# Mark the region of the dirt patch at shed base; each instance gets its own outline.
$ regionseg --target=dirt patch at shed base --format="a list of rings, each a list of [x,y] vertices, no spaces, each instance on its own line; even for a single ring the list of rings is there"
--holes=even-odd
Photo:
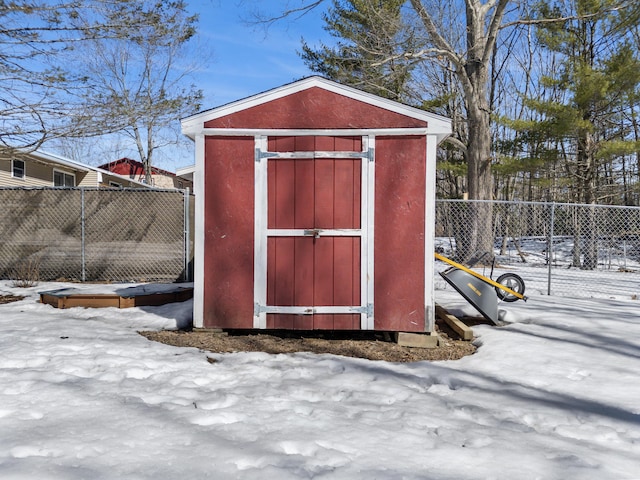
[[[472,342],[458,340],[449,336],[444,329],[437,332],[441,338],[440,346],[432,349],[401,346],[389,339],[389,335],[378,332],[310,332],[298,333],[294,331],[262,333],[248,332],[235,332],[179,331],[139,332],[150,340],[181,347],[194,347],[207,352],[220,353],[245,352],[263,352],[274,354],[302,352],[323,353],[373,360],[380,360],[392,362],[405,362],[455,360],[474,353],[476,349]]]

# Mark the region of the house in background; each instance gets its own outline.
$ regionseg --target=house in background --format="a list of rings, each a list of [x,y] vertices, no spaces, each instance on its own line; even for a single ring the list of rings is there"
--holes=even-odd
[[[144,183],[145,179],[144,163],[131,159],[125,157],[102,165],[99,168],[131,179],[139,182]],[[192,180],[178,176],[174,173],[152,166],[152,185],[159,188],[171,188],[182,189],[189,188],[192,192],[193,188],[193,184]]]
[[[176,169],[176,175],[181,178],[186,180],[193,185],[194,179],[194,175],[196,167],[194,163],[193,165],[184,166]],[[193,189],[191,186],[191,192]]]
[[[87,165],[49,153],[41,151],[35,151],[26,153],[17,151],[11,154],[0,154],[0,187],[85,187],[122,188],[126,187],[137,188],[149,188],[146,184],[124,176],[118,175],[101,168]]]

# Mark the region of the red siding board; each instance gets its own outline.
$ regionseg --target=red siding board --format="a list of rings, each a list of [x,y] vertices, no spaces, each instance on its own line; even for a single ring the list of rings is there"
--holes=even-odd
[[[264,129],[269,128],[303,129],[378,128],[406,128],[427,126],[426,122],[397,113],[316,87],[314,87],[222,117],[205,122],[205,128],[251,128]]]
[[[205,141],[205,202],[204,225],[205,230],[204,251],[204,326],[208,328],[253,328],[253,297],[254,177],[254,139],[242,137],[207,137]]]
[[[306,237],[297,237],[295,240],[295,260],[296,269],[295,274],[296,301],[294,305],[299,306],[306,306],[313,305],[313,284],[314,280],[313,275],[314,272],[313,267],[314,239]]]
[[[295,213],[294,228],[301,229],[310,229],[314,228],[314,192],[313,188],[314,176],[314,161],[310,159],[296,161],[295,180],[295,200],[294,205]]]
[[[425,229],[425,169],[426,145],[424,137],[378,137],[376,144],[376,157],[374,259],[375,282],[374,287],[375,329],[394,331],[425,331],[425,277],[424,233]]]

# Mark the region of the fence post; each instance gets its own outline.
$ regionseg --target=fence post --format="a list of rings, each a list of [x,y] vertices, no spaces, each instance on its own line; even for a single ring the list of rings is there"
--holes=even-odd
[[[184,222],[183,220],[184,229],[184,281],[188,282],[192,281],[189,267],[190,251],[190,203],[190,191],[188,187],[183,191],[184,199]]]
[[[551,296],[551,278],[552,272],[553,250],[554,224],[555,210],[555,202],[552,202],[550,206],[551,211],[550,216],[549,236],[548,243],[547,253],[548,271],[548,288],[547,295]]]
[[[82,270],[81,274],[82,278],[82,282],[86,282],[86,268],[85,245],[85,192],[84,188],[80,188],[81,194],[81,260]]]

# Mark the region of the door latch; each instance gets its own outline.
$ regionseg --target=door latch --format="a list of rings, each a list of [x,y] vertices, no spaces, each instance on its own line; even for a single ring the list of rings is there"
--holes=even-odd
[[[307,230],[304,230],[304,235],[307,236],[312,236],[315,238],[319,238],[320,236],[321,230],[319,229],[311,229]]]

